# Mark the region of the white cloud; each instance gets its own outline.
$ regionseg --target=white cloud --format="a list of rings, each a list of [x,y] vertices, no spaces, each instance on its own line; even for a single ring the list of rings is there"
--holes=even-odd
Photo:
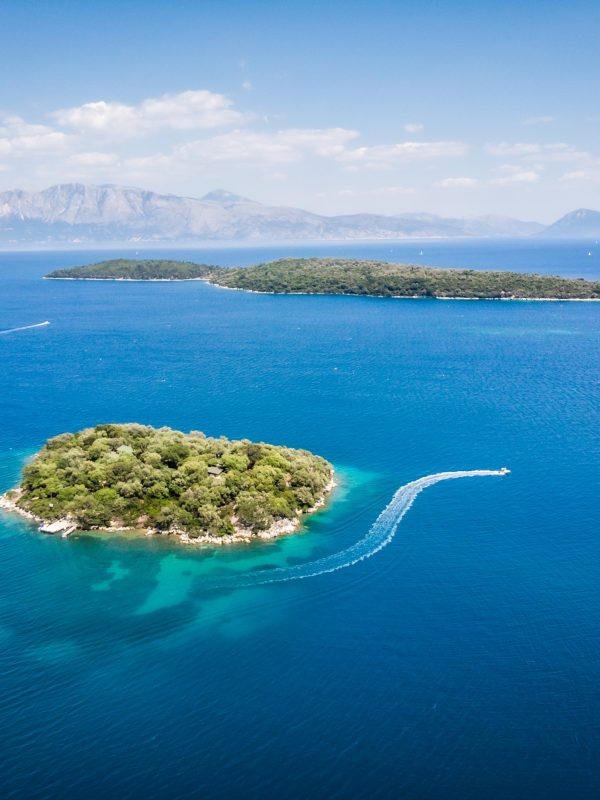
[[[19,156],[30,154],[60,152],[65,150],[69,142],[69,135],[44,125],[32,125],[25,122],[22,118],[16,116],[4,117],[0,125],[0,155]]]
[[[538,184],[537,195],[544,196],[544,182],[562,186],[565,193],[593,192],[600,180],[600,158],[564,142],[520,141],[499,140],[485,145],[485,154],[461,140],[424,141],[422,122],[410,121],[401,126],[407,133],[399,141],[363,139],[359,131],[343,127],[284,127],[283,117],[274,108],[268,118],[241,112],[228,96],[204,90],[193,90],[146,99],[134,104],[102,100],[52,112],[48,124],[26,121],[19,116],[0,116],[0,161],[5,166],[1,182],[29,187],[67,180],[128,183],[177,193],[194,194],[198,186],[250,184],[279,185],[288,202],[301,204],[301,197],[325,197],[334,205],[343,201],[348,210],[380,206],[393,212],[405,195],[415,195],[414,205],[447,205],[451,196],[453,207],[477,208],[482,194],[526,201],[531,195],[524,187]],[[242,72],[235,82],[250,94],[253,85]],[[531,117],[523,122],[533,126],[551,122],[551,117]],[[531,128],[523,137],[541,140],[546,131]],[[481,172],[487,163],[490,175]],[[246,185],[243,192],[253,195]]]
[[[439,181],[436,185],[442,188],[470,188],[478,185],[479,181],[477,179],[470,177],[449,177]]]
[[[166,94],[158,98],[149,98],[136,106],[117,102],[97,101],[66,109],[56,111],[52,115],[58,124],[85,133],[97,133],[111,136],[115,138],[149,134],[162,129],[186,130],[197,129],[207,129],[239,124],[244,121],[245,116],[232,108],[233,102],[224,95],[204,90],[191,90],[172,95]]]
[[[35,124],[30,124],[18,116],[13,115],[2,118],[0,125],[0,135],[6,137],[27,136],[42,135],[53,131],[53,129],[45,125]]]

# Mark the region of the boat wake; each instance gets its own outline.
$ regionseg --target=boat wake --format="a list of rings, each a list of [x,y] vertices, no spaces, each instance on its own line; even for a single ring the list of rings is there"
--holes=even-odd
[[[402,486],[396,491],[390,502],[377,518],[366,535],[359,541],[342,551],[305,564],[284,568],[275,568],[271,570],[246,573],[219,581],[218,586],[223,587],[230,585],[247,586],[309,578],[347,568],[373,556],[391,542],[401,521],[410,508],[419,494],[425,489],[442,481],[461,478],[489,476],[504,476],[510,472],[506,467],[499,470],[479,470],[444,472],[425,476]]]
[[[0,335],[3,335],[30,329],[47,326],[51,323],[48,321],[44,321],[42,322],[26,326],[16,327],[11,329],[1,330]]]

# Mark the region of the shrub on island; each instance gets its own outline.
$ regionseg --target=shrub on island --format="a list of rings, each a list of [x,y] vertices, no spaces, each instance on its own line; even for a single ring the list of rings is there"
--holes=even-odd
[[[321,502],[331,487],[333,468],[326,460],[307,451],[244,440],[232,441],[225,438],[211,438],[197,431],[186,434],[166,427],[158,429],[138,424],[103,424],[75,433],[65,433],[50,439],[24,470],[20,488],[12,494],[12,503],[19,509],[46,523],[68,517],[81,529],[125,527],[184,533],[193,538],[205,535],[219,537],[241,531],[256,533],[267,530],[279,520],[295,520]]]

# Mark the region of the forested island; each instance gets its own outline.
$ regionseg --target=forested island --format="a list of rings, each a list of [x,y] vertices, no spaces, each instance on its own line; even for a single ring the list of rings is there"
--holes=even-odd
[[[138,424],[102,424],[76,433],[65,433],[50,439],[24,469],[20,486],[2,496],[0,506],[36,521],[48,532],[80,530],[144,530],[148,533],[174,534],[187,543],[232,543],[259,538],[269,538],[297,530],[302,516],[320,508],[334,485],[332,466],[326,460],[307,451],[244,440],[208,437],[198,430],[187,434],[165,427],[158,429]]]
[[[51,279],[70,279],[154,281],[190,280],[204,278],[218,268],[192,262],[172,260],[132,259],[112,259],[92,264],[73,268],[57,269],[44,277]]]
[[[52,279],[139,280],[205,280],[220,287],[265,293],[288,294],[334,294],[405,298],[508,299],[600,300],[600,282],[554,276],[513,272],[439,268],[376,261],[329,258],[286,258],[245,268],[223,268],[189,262],[120,259],[51,272],[46,277]]]
[[[360,295],[382,297],[500,299],[581,299],[600,298],[600,283],[552,276],[511,272],[447,269],[364,260],[306,258],[302,259],[284,259],[243,269],[223,270],[212,281],[220,286],[261,292]]]

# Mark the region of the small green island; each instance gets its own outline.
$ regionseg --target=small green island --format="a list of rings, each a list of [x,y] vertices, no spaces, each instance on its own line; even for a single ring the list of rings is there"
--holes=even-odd
[[[141,281],[205,280],[218,287],[264,293],[287,294],[326,294],[402,298],[517,300],[600,300],[600,282],[546,275],[500,271],[439,268],[377,261],[327,258],[286,258],[245,268],[225,268],[189,262],[117,259],[79,267],[56,270],[45,276],[49,279],[76,280],[126,280]]]
[[[59,269],[45,275],[47,279],[108,280],[149,281],[168,281],[205,279],[220,268],[207,265],[184,261],[169,260],[135,259],[113,259],[78,267]]]
[[[321,508],[335,484],[332,464],[308,451],[243,440],[208,437],[196,430],[187,434],[165,427],[158,429],[143,425],[131,424],[103,424],[74,433],[64,433],[49,440],[24,469],[20,486],[0,497],[0,507],[37,522],[43,532],[68,534],[76,530],[124,531],[137,530],[152,534],[173,534],[186,543],[228,544],[270,538],[297,530],[303,517]]]

